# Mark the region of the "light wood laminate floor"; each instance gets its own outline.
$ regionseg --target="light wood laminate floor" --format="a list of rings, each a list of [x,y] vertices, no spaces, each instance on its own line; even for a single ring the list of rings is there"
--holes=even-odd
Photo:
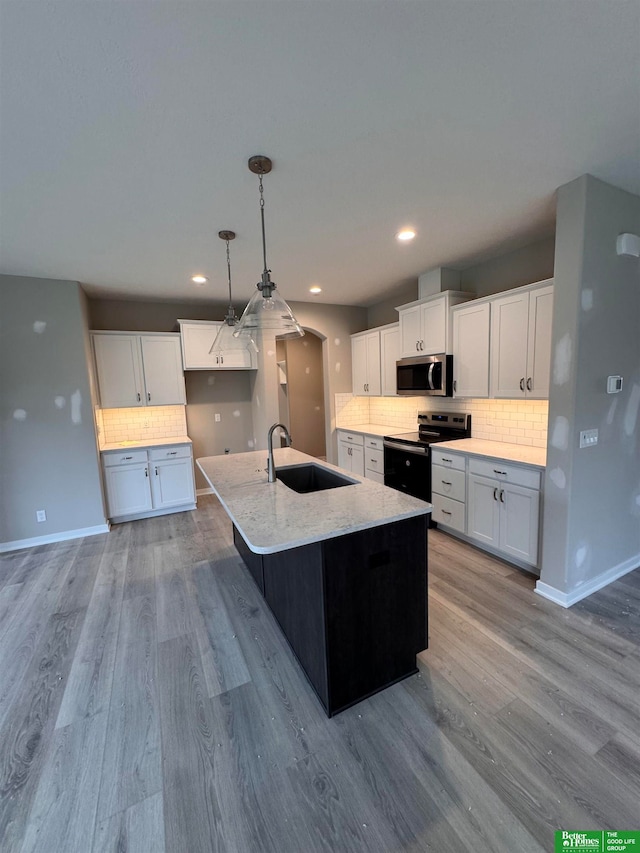
[[[5,853],[126,853],[211,853],[313,853],[317,851],[400,851],[536,853],[552,851],[555,829],[639,829],[640,792],[640,572],[636,571],[567,612],[533,593],[534,579],[437,531],[430,531],[429,603],[430,647],[420,657],[420,673],[328,720],[231,543],[231,525],[214,497],[204,497],[194,512],[118,525],[108,534],[4,555],[0,574],[0,849]]]

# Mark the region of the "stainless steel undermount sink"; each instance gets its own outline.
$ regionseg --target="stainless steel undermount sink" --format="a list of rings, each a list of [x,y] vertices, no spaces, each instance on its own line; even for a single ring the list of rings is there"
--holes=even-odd
[[[298,493],[309,493],[351,485],[359,483],[358,481],[313,463],[280,467],[276,469],[276,478],[289,488]]]

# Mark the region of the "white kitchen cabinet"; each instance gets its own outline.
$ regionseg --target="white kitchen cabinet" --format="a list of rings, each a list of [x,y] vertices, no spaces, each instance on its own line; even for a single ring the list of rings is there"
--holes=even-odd
[[[536,469],[504,463],[497,460],[486,460],[473,457],[469,461],[469,469],[467,489],[468,516],[467,535],[482,545],[533,567],[537,566],[538,554],[540,487],[540,472]]]
[[[490,303],[486,301],[479,302],[473,301],[466,304],[457,306],[452,309],[453,356],[453,389],[455,397],[485,398],[489,396],[490,325]]]
[[[432,448],[432,496],[431,500],[433,504],[432,520],[444,527],[464,534],[466,529],[466,459],[464,455],[449,451],[445,452]]]
[[[354,395],[361,396],[381,396],[381,370],[380,337],[378,330],[372,330],[351,336],[352,356],[352,382]]]
[[[450,309],[454,306],[470,299],[472,294],[456,291],[446,291],[441,293],[397,308],[399,315],[401,357],[413,357],[424,355],[452,352],[452,330]]]
[[[553,308],[553,285],[545,282],[532,288],[517,288],[491,300],[491,340],[490,391],[492,397],[516,399],[524,398],[541,399],[548,397],[549,387],[552,312]]]
[[[195,488],[191,445],[172,445],[131,451],[107,451],[102,453],[102,458],[109,517],[111,521],[122,521],[186,510],[195,508]]]
[[[346,431],[337,430],[338,456],[338,467],[342,468],[348,471],[364,476],[365,472],[364,467],[364,436]]]
[[[209,353],[223,322],[195,320],[178,320],[180,327],[180,333],[184,370],[227,370],[254,369],[258,366],[254,348],[242,346],[213,354]]]
[[[112,408],[166,405],[185,405],[186,397],[179,334],[92,332],[92,337],[100,402],[102,408]]]
[[[384,485],[384,453],[383,438],[378,436],[367,435],[363,436],[364,444],[364,476]]]
[[[381,396],[397,396],[396,363],[400,356],[400,339],[399,322],[380,328],[381,384]]]

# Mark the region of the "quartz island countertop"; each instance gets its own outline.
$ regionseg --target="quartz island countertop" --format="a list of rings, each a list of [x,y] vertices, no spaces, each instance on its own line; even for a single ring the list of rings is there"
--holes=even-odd
[[[296,493],[279,481],[268,484],[266,470],[267,451],[262,451],[197,458],[197,464],[250,549],[256,554],[269,554],[430,513],[432,505],[317,459],[292,448],[278,448],[273,451],[276,469],[284,466],[314,463],[333,471],[337,471],[358,482],[351,485],[305,494]]]

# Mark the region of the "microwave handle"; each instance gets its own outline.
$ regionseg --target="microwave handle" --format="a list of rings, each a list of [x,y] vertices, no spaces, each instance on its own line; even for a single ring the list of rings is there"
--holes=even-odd
[[[429,390],[435,390],[433,382],[433,372],[435,364],[433,361],[429,366],[428,373],[428,378],[427,378]]]

